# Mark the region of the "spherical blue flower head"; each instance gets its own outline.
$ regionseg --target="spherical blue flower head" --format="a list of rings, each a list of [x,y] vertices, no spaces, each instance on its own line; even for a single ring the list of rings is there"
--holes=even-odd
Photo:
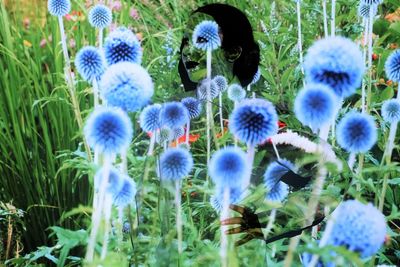
[[[266,197],[267,200],[276,202],[280,202],[284,200],[287,196],[289,192],[289,188],[288,185],[280,181],[283,176],[291,170],[295,172],[297,171],[296,166],[291,162],[286,159],[279,159],[279,163],[275,161],[270,164],[267,168],[264,175],[264,183],[268,191]]]
[[[207,79],[204,79],[199,85],[197,89],[197,93],[198,99],[203,101],[207,100],[207,91],[208,85],[209,83]],[[210,94],[211,98],[212,99],[216,98],[219,94],[219,88],[215,82],[214,80],[211,80],[210,90]]]
[[[361,4],[362,3],[369,5],[378,5],[382,3],[384,1],[382,0],[361,0]]]
[[[209,174],[215,184],[219,187],[240,187],[244,178],[247,173],[249,168],[246,155],[241,149],[233,147],[226,147],[215,152],[210,161],[209,168]]]
[[[189,97],[182,99],[181,102],[187,109],[189,114],[190,119],[192,119],[196,118],[200,115],[202,111],[202,107],[201,102],[197,99],[192,97]]]
[[[91,82],[96,79],[96,80],[100,80],[100,79],[103,74],[105,70],[105,63],[102,55],[98,49],[94,47],[90,46],[86,46],[79,50],[77,54],[75,59],[75,63],[77,70],[84,80]]]
[[[100,153],[109,154],[118,153],[127,149],[129,146],[133,136],[133,129],[131,121],[126,113],[119,109],[104,107],[100,107],[93,111],[87,120],[84,129],[85,136],[89,145],[94,149],[98,149]]]
[[[259,80],[261,76],[261,72],[259,66],[257,70],[257,71],[254,76],[252,82],[251,80],[251,85],[252,85],[256,84]]]
[[[228,98],[233,101],[238,101],[238,102],[242,100],[246,97],[246,91],[238,84],[233,84],[228,87]]]
[[[337,127],[337,139],[338,143],[341,147],[349,152],[354,153],[363,153],[369,150],[375,143],[377,139],[377,130],[372,116],[354,112],[352,112],[347,114],[342,118]]]
[[[110,194],[113,197],[115,197],[121,189],[123,185],[123,176],[117,169],[113,168],[110,169],[110,170],[107,187],[106,188],[106,192]],[[100,168],[102,169],[98,170],[94,178],[94,186],[97,192],[99,189],[100,185],[103,180],[104,176],[103,174],[104,172],[104,168]]]
[[[172,141],[174,138],[174,134],[173,130],[167,127],[162,127],[158,133],[156,135],[156,142],[159,143],[163,143],[167,141]]]
[[[184,136],[185,132],[185,129],[182,127],[177,127],[179,128],[175,128],[171,131],[173,131],[173,138],[174,140],[179,138],[183,136]]]
[[[171,180],[179,180],[187,176],[190,172],[193,166],[193,160],[191,155],[188,150],[180,148],[170,148],[161,155],[160,159],[161,175],[162,179]]]
[[[71,9],[71,5],[70,0],[48,0],[48,9],[50,14],[54,16],[63,16],[67,15],[70,11]]]
[[[122,231],[123,233],[127,234],[131,232],[131,226],[129,222],[127,221],[126,220],[123,224]]]
[[[160,128],[160,123],[159,118],[161,109],[161,105],[159,104],[155,104],[147,106],[142,110],[142,111],[140,115],[140,127],[146,132],[154,132],[158,129]]]
[[[162,107],[160,113],[160,117],[161,125],[166,126],[172,129],[185,125],[189,120],[189,113],[187,109],[182,103],[173,101],[175,102],[173,102],[165,103]]]
[[[217,86],[219,90],[219,92],[222,92],[226,90],[228,85],[227,79],[223,76],[222,75],[218,75],[214,77],[213,80]]]
[[[369,18],[370,16],[370,10],[372,7],[372,14],[374,17],[377,12],[377,5],[372,5],[366,4],[362,2],[361,1],[358,7],[358,15],[361,17],[365,18]]]
[[[147,105],[154,92],[152,79],[147,71],[142,67],[140,65],[128,62],[120,62],[120,63],[112,65],[108,68],[102,77],[100,82],[102,91],[101,91],[103,98],[107,101],[108,105],[119,107],[128,112],[134,112],[140,109],[144,106]]]
[[[92,8],[89,12],[88,16],[89,22],[93,27],[102,29],[110,25],[112,21],[112,13],[110,8],[106,6],[101,4],[98,4]]]
[[[231,132],[241,141],[253,146],[262,143],[269,137],[277,132],[278,128],[277,124],[278,118],[275,108],[270,102],[262,99],[245,99],[234,109],[230,117],[230,122],[229,127]]]
[[[335,37],[329,37],[315,42],[309,49],[304,61],[304,67],[308,84],[309,83],[322,83],[328,85],[334,90],[335,94],[341,98],[345,98],[351,95],[355,92],[356,88],[360,86],[365,67],[362,54],[357,45],[350,40],[342,37],[337,36]]]
[[[338,246],[345,246],[348,250],[360,253],[361,258],[369,257],[375,254],[380,248],[385,240],[386,230],[386,224],[384,215],[370,203],[368,204],[363,204],[356,200],[347,200],[339,205],[336,211],[337,213],[334,218],[334,223],[330,237],[326,244]]]
[[[194,30],[192,37],[192,41],[194,46],[199,49],[205,50],[209,49],[213,50],[218,48],[221,44],[221,40],[219,36],[219,28],[217,23],[213,21],[203,21],[197,25]]]
[[[300,91],[296,97],[294,105],[294,111],[297,118],[302,124],[308,126],[315,131],[320,128],[324,125],[332,121],[333,117],[335,116],[337,104],[337,98],[330,88],[322,84],[310,84]]]
[[[395,82],[400,82],[400,49],[398,49],[393,52],[390,55],[387,59],[385,63],[385,71],[388,78],[389,79]]]
[[[398,123],[400,120],[400,100],[398,99],[391,99],[385,101],[382,106],[382,116],[384,120],[385,121],[391,123]]]
[[[124,207],[130,204],[134,201],[136,193],[136,185],[134,181],[128,176],[124,175],[121,188],[118,193],[114,196],[113,202],[116,206],[120,207]]]
[[[223,187],[219,187],[217,186],[215,190],[215,193],[211,196],[210,201],[211,204],[214,209],[219,213],[222,209],[224,194],[224,189]],[[240,187],[229,187],[228,189],[230,193],[229,196],[229,204],[237,204],[241,201],[242,197],[242,191]]]
[[[110,66],[119,62],[123,62],[125,61],[133,63],[141,64],[142,56],[142,52],[139,41],[133,32],[128,29],[124,27],[119,27],[109,34],[104,43],[104,50],[106,61]]]

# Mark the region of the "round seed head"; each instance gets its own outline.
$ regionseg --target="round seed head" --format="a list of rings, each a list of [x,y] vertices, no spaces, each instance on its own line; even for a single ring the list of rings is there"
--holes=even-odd
[[[337,98],[330,88],[322,84],[309,84],[303,89],[299,92],[295,100],[294,109],[296,116],[300,122],[304,125],[308,126],[315,131],[319,129],[324,125],[332,121],[335,115],[337,107]]]
[[[294,164],[286,159],[279,159],[279,163],[275,161],[270,164],[267,168],[264,175],[264,183],[268,191],[266,197],[267,200],[275,202],[282,202],[287,196],[289,192],[289,186],[281,181],[280,180],[285,174],[291,170],[296,172],[297,168]]]
[[[104,107],[100,107],[93,111],[87,120],[84,129],[85,136],[89,145],[94,149],[98,149],[99,152],[109,155],[119,153],[126,150],[129,146],[133,135],[133,130],[131,121],[126,113],[119,109]]]
[[[123,183],[123,179],[122,174],[116,169],[111,167],[109,175],[106,189],[107,193],[111,194],[112,197],[116,197],[114,196],[121,190]],[[94,186],[96,191],[99,191],[99,189],[104,177],[103,172],[104,174],[104,168],[100,168],[97,172],[94,178]]]
[[[219,90],[219,92],[222,92],[226,90],[228,85],[227,79],[223,76],[222,75],[218,75],[214,77],[213,80],[217,86]]]
[[[103,74],[105,70],[105,63],[103,57],[98,49],[94,47],[90,46],[86,46],[79,50],[77,54],[75,59],[75,63],[77,70],[85,81],[91,82],[96,79],[96,80],[100,80],[100,79]]]
[[[209,82],[207,79],[204,79],[199,85],[197,89],[197,95],[198,99],[202,101],[206,101],[207,99],[207,89]],[[212,81],[211,79],[210,89],[210,93],[211,99],[212,99],[216,98],[219,94],[219,88],[213,79]]]
[[[193,160],[191,155],[188,150],[180,148],[170,148],[164,152],[161,156],[160,160],[161,174],[162,179],[171,180],[179,180],[187,176],[190,172],[193,166]]]
[[[115,64],[119,62],[129,62],[134,63],[141,64],[142,56],[142,52],[141,47],[139,41],[133,32],[128,29],[124,27],[119,27],[109,34],[104,43],[104,51],[107,64],[111,65]]]
[[[202,111],[202,107],[201,102],[197,99],[192,97],[188,97],[183,99],[182,99],[181,103],[187,108],[190,118],[191,119],[196,118],[200,115]]]
[[[67,15],[70,11],[71,9],[71,5],[70,0],[48,0],[48,9],[50,14],[54,16],[63,16]]]
[[[230,100],[239,102],[245,98],[246,96],[246,91],[238,84],[233,84],[228,87],[228,97]]]
[[[161,125],[166,126],[172,129],[185,125],[189,120],[189,113],[185,106],[182,103],[178,102],[168,102],[170,103],[165,103],[162,107],[160,113],[160,117]]]
[[[369,151],[375,143],[377,139],[377,130],[372,116],[354,112],[352,112],[347,114],[342,118],[337,127],[337,139],[338,143],[341,147],[349,152],[354,153],[363,153]]]
[[[219,36],[218,24],[216,22],[212,21],[203,21],[196,26],[193,33],[192,40],[194,46],[199,49],[205,50],[209,49],[213,50],[216,49],[221,46],[221,40]]]
[[[144,132],[154,132],[158,129],[160,128],[160,124],[159,117],[161,108],[161,104],[154,104],[152,105],[146,106],[142,111],[140,115],[140,125]]]
[[[89,22],[93,27],[102,29],[110,25],[112,21],[112,13],[110,8],[106,6],[101,4],[97,4],[90,10],[88,15],[89,21]]]
[[[304,61],[304,66],[306,77],[308,83],[321,83],[327,85],[332,88],[335,94],[340,98],[345,98],[353,94],[360,85],[365,68],[362,54],[358,46],[350,40],[342,37],[337,36],[335,37],[329,37],[315,42],[308,51]]]
[[[382,116],[384,120],[385,121],[391,123],[398,123],[400,120],[400,100],[398,99],[391,99],[385,101],[382,106]]]
[[[128,62],[123,62],[109,66],[100,81],[102,97],[106,100],[109,105],[119,107],[128,112],[134,112],[140,109],[148,103],[153,94],[153,82],[148,72],[142,67],[140,65]]]
[[[136,193],[136,185],[134,181],[128,176],[127,175],[123,175],[122,184],[121,188],[118,193],[114,196],[113,202],[116,206],[120,207],[124,207],[134,202]]]
[[[234,109],[230,117],[229,129],[239,140],[249,145],[254,146],[263,143],[267,138],[276,133],[278,129],[277,125],[278,117],[274,107],[270,102],[262,99],[245,99]]]
[[[390,55],[387,59],[385,63],[385,71],[388,78],[389,79],[395,82],[400,82],[400,49],[398,49],[393,52]]]
[[[249,168],[247,160],[246,155],[241,149],[233,147],[228,147],[219,150],[215,152],[210,161],[209,172],[210,176],[215,184],[219,187],[223,188],[226,187],[240,187],[244,178],[248,172]]]

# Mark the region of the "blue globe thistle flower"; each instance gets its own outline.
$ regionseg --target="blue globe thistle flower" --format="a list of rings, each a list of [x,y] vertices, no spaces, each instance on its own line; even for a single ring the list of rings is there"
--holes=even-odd
[[[123,62],[125,61],[133,63],[141,64],[142,56],[142,52],[141,47],[139,41],[133,32],[128,29],[124,27],[119,27],[109,34],[105,40],[104,45],[104,50],[106,61],[110,66],[119,62]]]
[[[159,143],[163,143],[167,141],[171,141],[174,140],[174,134],[173,130],[167,127],[162,127],[158,133],[157,132],[156,138],[156,142]]]
[[[370,10],[371,8],[373,9],[372,12],[374,14],[372,14],[374,17],[377,12],[377,5],[372,5],[366,4],[362,2],[361,1],[358,7],[358,15],[363,18],[369,18],[370,14]]]
[[[114,205],[118,206],[119,207],[124,207],[130,204],[134,201],[136,193],[136,185],[134,181],[128,176],[124,174],[121,188],[119,191],[114,197],[113,201]]]
[[[112,13],[110,8],[106,6],[101,4],[97,4],[90,10],[88,16],[89,22],[93,27],[97,28],[102,29],[110,25],[112,21]]]
[[[247,158],[245,153],[241,149],[234,147],[226,147],[215,152],[210,161],[209,168],[209,174],[215,184],[219,187],[240,187],[244,178],[246,175],[249,169]]]
[[[398,49],[393,52],[390,55],[387,59],[385,63],[385,71],[388,78],[389,79],[395,82],[400,82],[400,49]]]
[[[270,164],[267,168],[264,174],[264,184],[268,191],[266,195],[266,199],[270,201],[279,202],[283,201],[287,196],[289,192],[289,188],[288,185],[280,181],[285,174],[291,170],[295,172],[297,171],[297,167],[293,163],[286,159],[280,159],[279,162],[275,161]]]
[[[161,109],[161,105],[159,104],[155,104],[147,106],[146,106],[142,111],[140,115],[140,127],[146,132],[154,132],[158,129],[160,128],[160,124],[159,117]]]
[[[103,74],[105,70],[105,63],[103,57],[98,49],[92,46],[86,46],[79,50],[77,54],[75,59],[75,63],[77,70],[85,81],[91,82],[96,79],[96,80],[100,80],[100,79]]]
[[[375,143],[377,139],[377,130],[372,116],[354,112],[352,112],[347,114],[342,118],[337,127],[337,139],[338,143],[341,147],[349,152],[354,153],[363,153],[369,150]]]
[[[238,102],[242,100],[246,97],[246,91],[238,84],[233,84],[228,87],[228,98],[233,101],[237,101]]]
[[[304,61],[304,66],[306,77],[308,83],[322,83],[330,86],[338,97],[345,98],[351,95],[355,92],[356,88],[360,86],[365,67],[362,54],[357,45],[350,40],[342,37],[337,36],[335,37],[329,37],[315,42],[309,49]]]
[[[198,99],[203,101],[207,100],[207,88],[209,83],[207,79],[204,79],[199,85],[197,89],[197,93]],[[219,88],[215,82],[214,80],[211,80],[210,90],[210,94],[211,98],[212,99],[216,98],[219,94]]]
[[[182,127],[178,127],[173,129],[172,128],[173,136],[173,140],[177,139],[181,137],[185,134],[185,129]]]
[[[295,100],[294,107],[294,111],[297,118],[302,124],[310,127],[315,131],[320,128],[324,125],[332,121],[333,117],[335,116],[337,104],[337,100],[336,96],[329,87],[322,84],[309,84],[303,89],[299,92]]]
[[[123,178],[121,173],[116,169],[112,167],[110,170],[106,191],[108,193],[113,197],[115,197],[121,189],[123,185]],[[103,181],[103,176],[104,168],[100,168],[97,172],[94,178],[94,186],[96,190],[97,191],[98,191],[102,181]]]
[[[181,102],[187,109],[189,114],[190,119],[192,119],[196,118],[200,115],[202,111],[202,107],[201,102],[197,99],[192,97],[189,97],[182,99]]]
[[[86,122],[84,129],[85,136],[89,145],[94,149],[98,149],[100,153],[110,154],[117,153],[127,149],[129,146],[133,136],[133,130],[131,121],[126,113],[119,109],[104,107],[100,107],[92,112]]]
[[[121,62],[108,67],[102,78],[100,83],[102,96],[107,101],[108,105],[119,107],[128,112],[134,112],[140,109],[148,103],[153,94],[153,82],[148,72],[142,67],[140,65],[128,62]]]
[[[362,3],[369,5],[378,5],[382,3],[384,1],[382,0],[361,0],[361,4]]]
[[[213,76],[213,80],[217,86],[219,90],[219,92],[222,92],[226,90],[228,85],[227,79],[223,76],[222,75],[218,75],[214,77]]]
[[[68,14],[70,12],[71,8],[71,4],[70,0],[48,0],[48,9],[50,14],[54,16],[64,16]]]
[[[382,116],[384,120],[385,121],[391,123],[398,123],[400,120],[400,100],[398,99],[385,100],[382,106]]]
[[[222,187],[217,186],[215,189],[215,193],[211,196],[210,201],[211,204],[214,209],[219,213],[222,209],[224,194],[224,188]],[[230,193],[229,198],[229,204],[238,204],[242,199],[242,191],[240,187],[229,187],[228,189]]]
[[[218,48],[221,44],[221,40],[219,36],[219,28],[217,23],[213,21],[203,21],[197,25],[194,30],[192,37],[192,41],[194,46],[199,49],[205,50],[209,49],[213,50]]]
[[[378,251],[384,242],[386,233],[386,224],[384,215],[370,203],[368,204],[363,204],[356,200],[348,200],[341,203],[337,208],[334,223],[330,237],[326,244],[345,247],[351,251],[358,252],[362,258],[370,257]]]
[[[173,102],[165,103],[162,107],[160,113],[160,118],[161,124],[168,127],[172,129],[185,125],[188,122],[189,118],[189,113],[187,109],[182,103],[173,101],[175,102]]]
[[[171,180],[179,180],[187,176],[190,172],[193,166],[193,161],[192,156],[189,151],[181,148],[169,148],[161,155],[160,160],[161,175],[162,179]]]
[[[253,146],[262,143],[269,137],[277,132],[278,128],[277,123],[278,117],[274,107],[270,102],[262,99],[245,99],[234,109],[230,117],[230,122],[229,127],[231,132],[241,141]]]
[[[259,80],[261,76],[261,72],[259,66],[257,70],[257,71],[254,76],[252,82],[251,80],[251,85],[252,85],[256,84]]]

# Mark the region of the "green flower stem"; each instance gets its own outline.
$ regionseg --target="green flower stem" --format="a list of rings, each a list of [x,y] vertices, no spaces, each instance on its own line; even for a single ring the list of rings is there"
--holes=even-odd
[[[303,75],[304,76],[303,58],[302,45],[302,40],[301,21],[301,0],[297,0],[296,2],[297,12],[297,17],[298,35],[298,43],[299,57],[299,61],[301,72]],[[303,78],[303,86],[305,86],[305,81]]]
[[[253,145],[248,144],[247,147],[247,162],[249,167],[245,179],[243,180],[242,189],[246,189],[249,186],[251,179],[253,164],[255,153],[255,146]]]
[[[222,92],[220,92],[219,95],[219,110],[220,126],[221,132],[223,135],[223,129],[224,129],[223,125],[223,121],[222,106]]]
[[[211,108],[212,110],[211,103],[211,53],[211,49],[207,49],[207,93],[206,91],[207,96],[206,109],[207,123],[206,132],[207,130],[206,136],[207,134],[207,166],[209,163],[211,151],[211,139],[210,135],[211,115]]]
[[[180,180],[176,180],[175,183],[175,196],[176,216],[176,223],[178,239],[178,251],[179,255],[181,255],[183,251],[182,242],[182,216],[181,197],[181,191]]]
[[[103,45],[103,35],[104,29],[102,28],[100,28],[98,34],[98,43],[100,50],[102,49]]]
[[[75,118],[78,124],[79,130],[83,130],[83,121],[80,110],[79,103],[77,97],[75,93],[75,88],[73,79],[71,71],[71,66],[67,47],[65,31],[62,16],[58,16],[59,27],[61,36],[61,41],[64,58],[65,62],[64,73],[72,104],[74,113],[75,114]],[[88,145],[85,137],[83,135],[83,141],[84,145],[87,155],[89,161],[92,161],[91,151]]]
[[[266,240],[270,232],[271,231],[275,221],[276,217],[276,208],[275,208],[273,209],[272,209],[270,214],[269,216],[268,223],[264,232],[264,239]]]
[[[331,36],[335,36],[335,23],[336,7],[336,0],[332,0],[331,15]]]
[[[221,245],[220,249],[221,265],[222,267],[226,267],[229,266],[228,263],[228,252],[229,242],[226,232],[225,234],[225,230],[227,230],[227,226],[222,226],[220,227],[221,231]],[[221,213],[220,218],[221,221],[228,218],[229,216],[229,205],[230,193],[229,188],[225,187],[223,193],[223,198],[222,209]]]
[[[325,38],[329,37],[328,36],[328,31],[327,14],[327,0],[323,0],[322,3],[323,11],[323,15],[324,33]]]
[[[321,159],[319,165],[317,176],[313,186],[313,190],[311,194],[310,200],[309,200],[305,216],[306,220],[304,226],[311,224],[314,219],[316,211],[319,201],[320,197],[323,187],[325,179],[327,175],[327,170],[325,166],[325,160]],[[299,243],[302,234],[298,235],[298,236],[291,238],[288,251],[284,263],[284,267],[288,267],[292,266],[293,256]],[[323,148],[320,144],[319,148],[322,152]]]
[[[94,103],[94,108],[97,108],[99,105],[99,88],[97,79],[93,79],[92,85],[93,89]]]
[[[373,47],[372,40],[373,20],[373,8],[370,8],[369,16],[368,35],[368,56],[367,54],[368,60],[367,58],[368,66],[368,87],[367,91],[366,108],[367,113],[369,113],[369,109],[371,105],[372,87],[372,45]]]
[[[106,258],[108,246],[109,238],[110,227],[111,221],[112,201],[112,197],[110,194],[106,194],[105,196],[104,209],[104,221],[105,223],[104,228],[104,232],[103,243],[101,253],[101,260],[103,260]]]
[[[148,156],[152,156],[153,155],[154,147],[155,147],[156,135],[158,130],[157,130],[153,132],[150,138],[150,140],[149,149],[147,154]]]
[[[189,141],[190,129],[190,118],[187,123],[186,131],[185,135],[186,133],[185,141],[186,145],[190,146],[189,145]]]
[[[101,220],[101,217],[104,205],[105,199],[106,188],[108,183],[111,166],[113,157],[105,156],[104,160],[103,169],[103,177],[102,181],[100,185],[98,197],[98,206],[94,210],[92,217],[92,227],[89,240],[85,258],[88,263],[92,262],[94,257],[94,251],[96,243],[97,232],[98,232]]]

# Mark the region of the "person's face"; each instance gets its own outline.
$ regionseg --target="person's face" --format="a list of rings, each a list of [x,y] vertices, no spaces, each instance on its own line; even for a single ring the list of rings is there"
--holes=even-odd
[[[214,20],[211,16],[201,13],[194,13],[190,18],[188,22],[187,27],[184,34],[183,40],[182,55],[182,60],[188,73],[190,80],[197,83],[206,78],[207,71],[206,68],[206,51],[195,47],[192,41],[192,37],[194,29],[199,23],[205,20],[214,21]],[[230,62],[226,59],[224,49],[219,48],[212,51],[212,76],[219,75],[224,75],[228,80],[232,80],[233,76],[232,71],[233,62]],[[221,32],[219,33],[222,43],[223,37]]]

